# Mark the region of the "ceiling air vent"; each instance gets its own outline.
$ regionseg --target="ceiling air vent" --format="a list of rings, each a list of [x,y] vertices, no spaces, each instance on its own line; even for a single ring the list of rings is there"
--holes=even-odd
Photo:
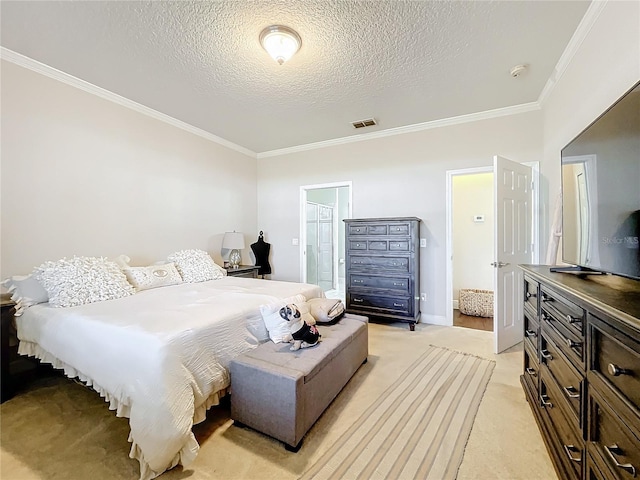
[[[361,120],[353,122],[352,123],[353,127],[357,129],[376,125],[378,124],[374,118],[368,118],[370,119]]]

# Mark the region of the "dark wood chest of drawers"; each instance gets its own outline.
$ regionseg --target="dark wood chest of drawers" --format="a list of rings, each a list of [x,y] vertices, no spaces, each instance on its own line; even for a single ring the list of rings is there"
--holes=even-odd
[[[415,217],[396,217],[390,218],[346,219],[346,308],[348,312],[380,319],[409,322],[412,330],[420,315],[419,304],[419,219]]]
[[[569,273],[552,273],[544,266],[524,266],[524,369],[521,382],[559,477],[563,479],[607,480],[639,478],[640,474],[640,282],[608,275],[580,276]]]

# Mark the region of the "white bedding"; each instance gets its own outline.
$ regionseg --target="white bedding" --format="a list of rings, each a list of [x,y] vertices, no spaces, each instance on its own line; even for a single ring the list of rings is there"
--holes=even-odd
[[[119,416],[129,417],[132,447],[130,456],[140,461],[142,480],[151,479],[179,463],[186,466],[196,457],[199,447],[191,429],[193,424],[203,421],[207,408],[216,404],[229,386],[228,366],[231,359],[268,339],[259,306],[302,293],[307,299],[323,296],[322,290],[316,285],[232,277],[226,277],[220,280],[171,286],[142,291],[128,297],[69,308],[56,308],[43,304],[29,307],[17,321],[20,353],[35,356],[60,368],[70,377],[79,377],[102,395]]]

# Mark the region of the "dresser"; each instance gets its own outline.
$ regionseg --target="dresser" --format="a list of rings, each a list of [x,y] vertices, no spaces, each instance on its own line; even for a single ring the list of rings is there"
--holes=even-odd
[[[346,311],[350,313],[368,316],[374,319],[408,322],[412,331],[420,318],[419,301],[419,229],[420,219],[415,217],[394,217],[385,218],[346,219],[345,236],[346,263],[345,274]]]
[[[578,480],[602,480],[631,479],[640,477],[640,282],[610,275],[583,275],[550,272],[549,266],[521,266],[524,272],[524,362],[521,383],[557,473],[561,479]]]

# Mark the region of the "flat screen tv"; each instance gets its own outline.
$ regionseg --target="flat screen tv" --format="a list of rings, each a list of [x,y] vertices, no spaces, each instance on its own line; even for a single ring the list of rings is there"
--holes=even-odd
[[[577,267],[573,270],[609,273],[640,280],[640,81],[625,94],[567,145],[561,150],[562,190],[562,261]]]

